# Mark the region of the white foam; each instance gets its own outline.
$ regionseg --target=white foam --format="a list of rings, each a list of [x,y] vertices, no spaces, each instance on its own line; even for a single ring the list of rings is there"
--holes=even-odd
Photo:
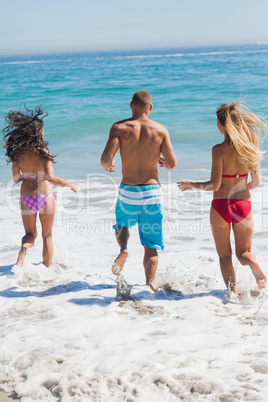
[[[23,231],[19,216],[6,203],[4,185],[0,189],[1,227],[9,229],[0,233],[1,254],[0,275],[0,319],[0,387],[9,392],[16,391],[23,402],[31,402],[33,394],[36,400],[51,401],[117,401],[126,400],[136,402],[185,400],[190,401],[239,400],[266,401],[268,389],[268,303],[267,292],[259,292],[249,268],[235,264],[240,294],[236,303],[223,304],[224,288],[211,233],[204,230],[209,224],[209,200],[190,192],[175,199],[175,186],[171,191],[163,184],[164,195],[171,198],[165,201],[165,228],[166,251],[159,254],[158,277],[154,284],[159,290],[155,293],[145,286],[144,270],[142,265],[143,249],[140,245],[137,229],[132,229],[129,244],[129,255],[123,271],[125,281],[132,286],[130,300],[116,302],[117,285],[110,269],[118,251],[113,229],[114,214],[110,204],[103,201],[116,197],[114,186],[106,183],[103,189],[99,180],[92,180],[90,189],[81,181],[80,186],[86,197],[78,212],[68,207],[75,204],[74,194],[58,188],[57,216],[53,234],[55,250],[53,265],[49,270],[41,263],[42,244],[40,223],[36,245],[28,252],[24,269],[14,266]],[[252,194],[256,227],[253,244],[258,260],[266,273],[268,221],[266,211],[268,188],[266,183],[262,188],[262,197],[256,192]],[[177,231],[171,232],[172,224],[178,220],[181,225],[177,226]],[[94,198],[88,191],[100,195]],[[9,191],[7,200],[13,195]]]
[[[50,61],[48,60],[31,60],[27,61],[18,61],[8,62],[4,62],[0,63],[1,64],[11,65],[14,64],[14,65],[19,64],[33,64],[46,63]]]
[[[253,49],[245,49],[247,50],[227,51],[215,51],[207,52],[185,53],[177,53],[157,54],[135,55],[121,56],[117,56],[114,58],[121,59],[126,59],[147,58],[164,58],[162,57],[170,58],[175,57],[173,58],[180,57],[190,57],[209,56],[218,55],[231,54],[229,55],[236,54],[258,53],[267,53],[268,51],[268,50],[262,49],[257,49],[259,50]]]
[[[50,60],[30,60],[14,61],[10,61],[0,62],[0,64],[9,65],[26,64],[36,64],[45,63],[62,62],[62,61],[67,62],[71,60],[65,59],[52,59]]]

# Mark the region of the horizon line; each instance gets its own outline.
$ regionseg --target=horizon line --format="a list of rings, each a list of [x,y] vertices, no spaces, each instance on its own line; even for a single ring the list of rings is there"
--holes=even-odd
[[[122,52],[154,50],[177,49],[192,49],[217,48],[231,47],[244,46],[267,46],[268,42],[262,41],[263,42],[245,43],[230,44],[210,45],[194,45],[172,46],[148,47],[126,48],[103,49],[79,50],[49,51],[17,53],[0,53],[0,57],[7,57],[30,56],[34,56],[49,55],[58,54],[65,55],[63,54],[88,53],[105,53],[103,52],[111,53]]]

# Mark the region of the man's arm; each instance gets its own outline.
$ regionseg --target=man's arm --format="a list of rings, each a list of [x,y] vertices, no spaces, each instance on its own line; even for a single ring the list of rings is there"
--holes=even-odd
[[[114,124],[111,129],[110,131],[109,138],[106,145],[101,157],[101,164],[107,172],[108,171],[113,172],[114,170],[115,165],[113,159],[116,153],[120,147],[119,132],[118,128],[116,124]]]
[[[163,156],[159,158],[159,163],[161,167],[165,167],[168,169],[173,169],[176,167],[177,161],[170,139],[170,137],[168,132],[165,128],[164,138],[160,148],[160,150]]]

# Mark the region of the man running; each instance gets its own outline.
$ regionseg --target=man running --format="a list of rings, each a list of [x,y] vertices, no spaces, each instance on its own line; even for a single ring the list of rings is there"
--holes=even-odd
[[[117,122],[112,126],[106,146],[101,157],[101,163],[107,172],[113,172],[115,167],[113,158],[119,149],[122,161],[122,182],[119,188],[119,193],[116,208],[116,225],[114,225],[115,232],[120,251],[112,267],[112,272],[116,274],[121,271],[128,256],[127,244],[130,235],[128,230],[138,222],[139,234],[141,243],[144,247],[144,266],[147,285],[154,289],[152,283],[155,278],[158,262],[158,250],[164,250],[162,223],[163,219],[163,199],[157,166],[157,162],[168,169],[175,169],[177,161],[172,147],[167,129],[162,125],[149,119],[149,115],[152,109],[152,97],[146,90],[139,90],[133,96],[130,106],[132,110],[132,118]]]

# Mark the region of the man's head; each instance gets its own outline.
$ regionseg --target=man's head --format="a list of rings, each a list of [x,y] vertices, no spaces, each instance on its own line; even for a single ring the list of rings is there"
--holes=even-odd
[[[140,90],[136,92],[135,92],[132,98],[131,104],[131,108],[134,109],[143,110],[146,112],[150,112],[152,109],[152,97],[149,92],[148,92],[144,90]]]

